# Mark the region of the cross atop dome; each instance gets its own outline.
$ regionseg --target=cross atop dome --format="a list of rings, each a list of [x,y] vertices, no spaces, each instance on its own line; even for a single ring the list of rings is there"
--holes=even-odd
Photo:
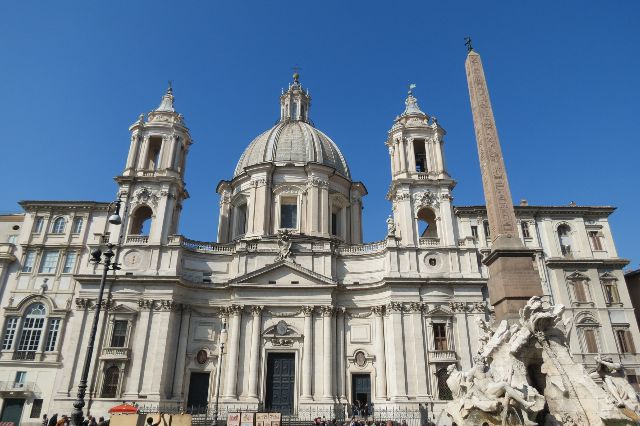
[[[280,96],[281,114],[280,121],[300,121],[309,122],[309,111],[311,102],[311,98],[308,91],[305,91],[299,81],[298,67],[294,67],[293,82],[289,84],[289,89]]]

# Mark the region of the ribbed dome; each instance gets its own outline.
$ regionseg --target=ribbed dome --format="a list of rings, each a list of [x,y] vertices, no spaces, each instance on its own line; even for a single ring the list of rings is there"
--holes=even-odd
[[[303,165],[309,163],[319,163],[333,168],[340,174],[350,179],[350,175],[347,163],[336,144],[326,135],[305,121],[295,121],[285,120],[278,123],[273,127],[255,138],[246,149],[239,160],[234,173],[234,177],[240,175],[246,167],[267,162],[284,163],[293,163],[297,165]]]

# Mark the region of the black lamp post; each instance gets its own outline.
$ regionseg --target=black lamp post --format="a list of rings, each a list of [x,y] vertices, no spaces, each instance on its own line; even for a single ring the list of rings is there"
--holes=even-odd
[[[112,263],[111,260],[115,254],[113,251],[114,244],[108,243],[104,252],[97,248],[91,252],[91,262],[95,264],[100,264],[104,265],[101,278],[96,308],[90,333],[88,345],[81,377],[78,387],[77,398],[73,405],[74,409],[71,413],[71,423],[75,426],[81,426],[83,419],[83,408],[85,404],[84,398],[86,393],[89,370],[92,358],[99,317],[102,306],[103,296],[107,275],[110,270],[118,270],[120,269],[117,263]],[[109,216],[108,220],[111,225],[120,225],[122,220],[119,214],[121,205],[121,200],[119,199],[111,204],[115,205],[115,212]]]

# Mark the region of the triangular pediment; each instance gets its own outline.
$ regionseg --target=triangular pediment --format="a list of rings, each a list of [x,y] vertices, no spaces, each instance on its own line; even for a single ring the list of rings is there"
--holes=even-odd
[[[297,285],[301,286],[310,285],[336,285],[337,283],[332,279],[303,267],[289,260],[282,260],[235,278],[230,281],[231,284],[246,284],[269,285]]]
[[[426,315],[429,316],[451,316],[452,312],[447,308],[446,307],[441,305],[437,305],[432,309],[428,311],[427,311]]]
[[[616,280],[618,279],[614,275],[609,272],[606,272],[602,274],[601,273],[600,278],[602,280]]]
[[[589,277],[577,271],[576,271],[567,276],[568,281],[569,280],[576,281],[589,280]]]

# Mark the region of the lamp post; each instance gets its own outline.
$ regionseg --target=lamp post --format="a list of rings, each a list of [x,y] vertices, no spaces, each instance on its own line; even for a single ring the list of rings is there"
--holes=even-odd
[[[227,341],[228,334],[226,328],[226,322],[223,321],[221,330],[219,338],[219,349],[218,364],[216,370],[216,384],[215,388],[216,392],[215,403],[213,417],[213,426],[218,426],[219,403],[220,385],[221,368],[222,364],[222,359],[224,351],[224,347]]]
[[[110,270],[118,270],[120,269],[117,263],[112,263],[111,260],[115,254],[113,251],[115,244],[107,243],[104,253],[98,248],[92,251],[90,262],[97,265],[101,263],[104,267],[102,273],[96,307],[91,330],[81,377],[78,387],[77,398],[73,405],[74,408],[71,413],[71,421],[73,426],[81,426],[83,419],[83,408],[85,404],[84,398],[86,393],[89,370],[92,358],[99,317],[102,306],[102,301],[107,275]],[[111,204],[115,205],[115,212],[108,217],[109,223],[113,225],[120,225],[122,221],[119,214],[121,205],[121,200],[119,199]]]

